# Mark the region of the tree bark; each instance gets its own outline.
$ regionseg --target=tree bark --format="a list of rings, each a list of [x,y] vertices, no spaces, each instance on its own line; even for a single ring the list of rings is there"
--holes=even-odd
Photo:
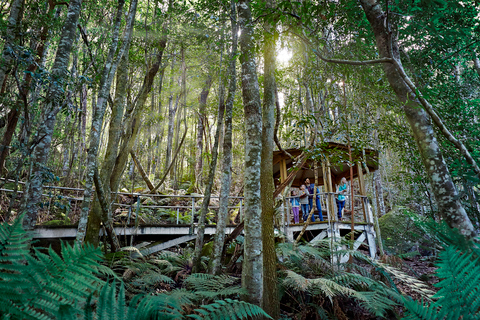
[[[10,13],[7,24],[6,37],[3,51],[0,63],[0,88],[3,88],[6,77],[11,71],[15,58],[15,54],[14,43],[18,33],[19,22],[22,16],[22,13],[25,0],[14,0],[11,6]]]
[[[242,91],[244,110],[246,139],[245,146],[245,169],[244,173],[245,215],[244,219],[245,225],[245,248],[242,277],[242,286],[248,293],[246,300],[251,303],[262,306],[263,296],[263,253],[260,196],[260,172],[262,140],[262,122],[261,105],[255,58],[254,32],[249,0],[240,0],[238,4],[238,22],[242,32],[239,39],[241,51]]]
[[[123,127],[123,117],[125,109],[126,101],[128,78],[128,67],[129,51],[127,47],[118,68],[116,78],[116,90],[110,118],[108,140],[105,154],[100,171],[100,180],[104,187],[108,204],[111,200],[110,194],[117,191],[118,186],[112,185],[111,178],[118,151],[120,139]],[[102,210],[97,198],[95,200],[88,218],[87,232],[86,235],[86,241],[96,246],[98,245]]]
[[[93,194],[94,175],[97,167],[97,158],[103,121],[107,100],[109,96],[112,81],[123,55],[128,47],[133,32],[133,28],[137,7],[138,0],[133,0],[130,5],[130,9],[128,15],[123,44],[116,58],[115,57],[119,38],[120,28],[123,12],[124,0],[119,0],[118,5],[117,12],[113,28],[112,41],[103,71],[100,83],[100,88],[96,104],[93,113],[87,161],[86,178],[84,195],[77,233],[76,242],[83,243],[86,232],[90,205]]]
[[[199,98],[199,106],[197,127],[196,146],[196,152],[195,175],[195,182],[197,189],[202,186],[203,158],[203,136],[205,124],[206,116],[206,112],[207,100],[210,90],[212,83],[212,76],[208,75]]]
[[[50,149],[53,132],[56,120],[56,116],[60,109],[63,99],[63,84],[67,76],[67,72],[69,60],[76,34],[76,28],[81,8],[81,0],[70,0],[67,16],[65,21],[51,72],[53,80],[46,95],[45,104],[45,110],[42,123],[35,137],[35,147],[31,161],[32,163],[31,174],[29,178],[28,190],[25,194],[25,209],[26,213],[23,225],[26,230],[32,230],[36,223],[38,208],[40,202],[43,189],[43,183],[42,175],[48,156]]]
[[[212,256],[211,274],[220,274],[221,268],[221,259],[223,255],[224,242],[225,238],[225,232],[228,216],[228,203],[230,191],[231,181],[232,153],[232,126],[233,106],[236,89],[236,63],[238,30],[236,20],[236,5],[234,0],[230,1],[230,17],[232,32],[232,46],[230,56],[230,61],[228,71],[228,92],[225,110],[224,139],[223,142],[223,156],[221,174],[221,184],[217,225]]]
[[[273,195],[274,191],[273,170],[274,135],[275,123],[276,93],[275,71],[276,65],[275,38],[276,28],[275,23],[265,22],[264,27],[264,91],[263,100],[262,133],[261,166],[260,174],[261,194],[262,222],[262,235],[264,258],[263,299],[263,309],[274,319],[278,319],[280,315],[280,306],[278,298],[277,277],[277,258],[275,248],[274,223],[275,207]],[[271,8],[275,5],[272,0],[266,2],[266,8]]]
[[[2,56],[0,62],[0,88],[5,88],[4,83],[8,74],[9,74],[15,59],[14,48],[14,44],[19,33],[18,28],[22,17],[22,13],[24,4],[24,0],[15,0],[12,5],[9,18],[7,24],[7,32]],[[3,176],[3,169],[6,158],[9,153],[9,147],[11,142],[21,113],[20,110],[21,106],[26,100],[26,94],[28,94],[28,88],[32,78],[31,74],[27,74],[26,79],[20,89],[20,96],[6,117],[7,121],[7,125],[0,147],[0,176]],[[26,70],[30,70],[31,66]],[[38,52],[36,53],[43,54],[43,53]]]
[[[383,63],[383,67],[388,80],[397,97],[404,105],[403,109],[410,125],[433,189],[438,205],[440,215],[451,227],[456,228],[463,234],[471,239],[476,233],[472,224],[458,198],[458,194],[442,155],[439,144],[434,134],[431,119],[423,108],[416,95],[407,84],[395,65],[391,63]],[[381,58],[394,58],[401,68],[398,44],[385,22],[386,16],[377,0],[359,0],[375,35],[378,50]]]
[[[206,189],[204,195],[202,206],[199,217],[196,242],[195,241],[195,247],[193,268],[193,272],[199,272],[200,270],[201,254],[204,242],[205,222],[212,191],[218,156],[218,146],[221,132],[223,128],[223,121],[225,109],[224,95],[225,87],[221,74],[219,80],[219,100],[217,122],[214,144],[212,152],[212,157],[209,170]],[[222,59],[220,59],[220,69],[222,66]],[[221,58],[223,55],[223,49],[222,47]],[[221,42],[223,42],[223,33]]]
[[[133,160],[139,172],[150,191],[153,191],[154,187],[152,183],[149,179],[147,174],[143,168],[139,160],[133,151],[130,152],[132,159]]]
[[[111,177],[111,185],[118,188],[119,182],[128,160],[128,156],[133,147],[134,144],[141,126],[141,120],[143,108],[150,92],[152,87],[153,81],[157,73],[162,62],[163,55],[167,42],[166,35],[159,41],[158,53],[156,62],[152,65],[145,76],[144,81],[139,93],[135,99],[131,116],[129,121],[125,126],[125,133],[122,137],[122,142]]]

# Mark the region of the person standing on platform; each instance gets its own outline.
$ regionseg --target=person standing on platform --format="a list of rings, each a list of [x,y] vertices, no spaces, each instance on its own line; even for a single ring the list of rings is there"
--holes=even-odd
[[[308,202],[309,206],[308,211],[309,212],[312,210],[313,206],[314,185],[312,182],[311,184],[309,178],[305,178],[304,180],[306,188],[309,194],[308,198]],[[313,212],[311,220],[313,222],[315,222],[315,215]]]
[[[346,198],[345,196],[347,192],[347,181],[345,177],[343,177],[340,184],[337,188],[337,201],[336,199],[338,210],[338,219],[341,220],[342,218],[342,210],[343,210],[345,206]]]
[[[299,199],[295,190],[292,190],[291,192],[291,196],[290,200],[292,208],[292,211],[294,219],[294,223],[297,224],[299,223],[299,210],[300,204]]]
[[[301,206],[302,212],[303,222],[305,222],[307,220],[309,211],[308,210],[308,194],[309,196],[308,190],[307,190],[305,185],[301,185],[299,195],[299,201]]]
[[[324,221],[323,216],[321,205],[321,200],[320,189],[317,185],[316,202],[316,206],[318,211],[319,219],[320,221]]]

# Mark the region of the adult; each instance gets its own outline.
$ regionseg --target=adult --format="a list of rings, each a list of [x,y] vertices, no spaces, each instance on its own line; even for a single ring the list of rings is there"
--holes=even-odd
[[[340,184],[337,188],[337,197],[336,201],[338,209],[338,219],[341,220],[342,218],[342,210],[343,210],[345,206],[346,198],[345,196],[347,192],[347,181],[345,177],[343,177]]]
[[[309,194],[308,190],[307,190],[305,185],[301,185],[299,193],[299,200],[301,207],[303,220],[304,222],[307,220],[309,211],[308,210],[308,206],[309,206],[308,202],[308,198]]]
[[[321,199],[320,190],[318,186],[317,187],[316,200],[316,204],[319,216],[320,221],[324,221],[323,216],[321,205]]]
[[[314,185],[312,182],[311,184],[309,178],[305,178],[304,181],[306,188],[309,194],[308,197],[308,203],[309,207],[308,208],[308,212],[310,212],[312,210],[313,206]],[[313,212],[311,220],[313,222],[315,222],[315,216]]]

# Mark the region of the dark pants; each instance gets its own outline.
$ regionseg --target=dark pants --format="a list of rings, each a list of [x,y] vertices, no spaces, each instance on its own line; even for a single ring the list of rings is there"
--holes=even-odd
[[[318,212],[319,218],[320,221],[324,221],[322,211],[320,200],[317,196],[316,200],[316,204]]]
[[[337,199],[336,202],[337,202],[338,212],[338,219],[341,219],[342,217],[342,210],[345,206],[345,200],[341,201]]]

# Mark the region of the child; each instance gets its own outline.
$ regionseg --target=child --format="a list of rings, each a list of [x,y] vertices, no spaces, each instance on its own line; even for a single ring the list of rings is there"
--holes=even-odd
[[[292,206],[292,210],[294,219],[294,223],[297,224],[299,223],[299,208],[300,204],[299,203],[299,199],[297,196],[297,192],[294,190],[292,190],[291,193],[292,198],[290,200]]]
[[[308,213],[309,202],[308,198],[309,194],[308,190],[307,190],[305,185],[301,185],[300,190],[299,196],[300,200],[299,201],[301,206],[303,218],[304,223],[307,220],[309,212]]]

